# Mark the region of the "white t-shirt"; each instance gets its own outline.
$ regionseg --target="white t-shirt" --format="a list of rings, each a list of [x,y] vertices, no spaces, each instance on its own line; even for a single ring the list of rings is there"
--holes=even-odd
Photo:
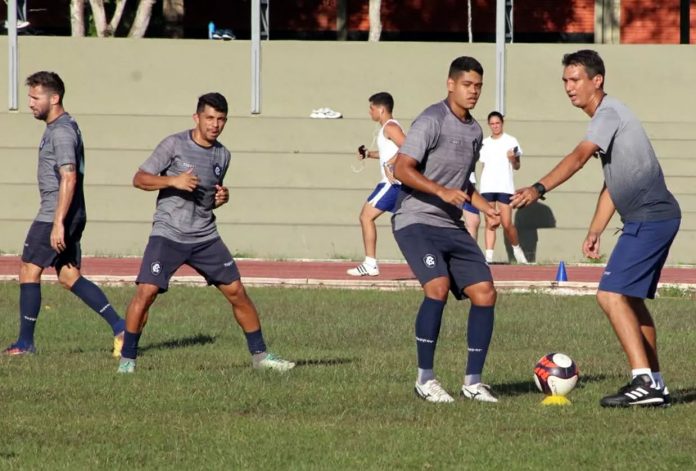
[[[503,133],[499,138],[495,139],[488,137],[484,139],[480,153],[480,161],[483,165],[483,169],[480,176],[480,182],[479,193],[502,193],[513,194],[515,190],[513,178],[513,168],[507,156],[508,150],[518,147],[518,154],[522,156],[522,150],[516,138],[505,133]]]
[[[389,181],[385,173],[384,166],[386,163],[396,155],[399,149],[395,143],[384,135],[384,130],[387,124],[394,123],[402,129],[400,124],[394,119],[390,119],[384,123],[377,136],[377,144],[379,155],[381,176],[382,176],[381,182],[387,183]]]

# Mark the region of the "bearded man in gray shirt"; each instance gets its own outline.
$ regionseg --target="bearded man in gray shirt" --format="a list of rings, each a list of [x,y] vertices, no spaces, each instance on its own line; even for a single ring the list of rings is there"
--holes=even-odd
[[[131,373],[135,371],[138,345],[149,309],[159,293],[167,292],[171,277],[181,265],[186,264],[192,267],[205,278],[209,285],[214,285],[230,303],[236,320],[244,332],[254,368],[287,371],[296,365],[267,351],[256,308],[244,289],[239,271],[231,254],[219,236],[213,211],[229,201],[229,189],[222,184],[230,161],[230,152],[217,140],[227,121],[228,105],[224,96],[218,93],[209,93],[199,97],[194,118],[195,128],[171,135],[163,140],[135,174],[133,181],[134,186],[145,191],[159,191],[152,230],[143,258],[137,281],[137,290],[127,309],[124,341],[118,373]]]
[[[581,50],[563,57],[563,79],[566,93],[574,106],[583,110],[591,119],[585,138],[549,173],[532,186],[518,190],[512,199],[512,207],[523,207],[533,203],[547,192],[557,187],[581,169],[592,156],[600,157],[604,175],[604,181],[590,227],[582,246],[583,254],[592,259],[600,259],[600,236],[616,211],[625,225],[600,280],[597,296],[598,303],[607,316],[626,354],[632,370],[632,380],[615,394],[606,396],[599,401],[602,407],[667,406],[672,402],[661,373],[658,359],[655,324],[643,299],[654,298],[660,274],[680,225],[681,211],[677,201],[667,188],[663,173],[649,139],[637,117],[622,102],[604,93],[605,71],[604,62],[595,50]]]
[[[110,325],[114,336],[112,356],[119,358],[123,338],[124,324],[100,288],[81,275],[81,237],[86,224],[86,211],[83,187],[85,163],[82,136],[76,121],[63,108],[64,84],[59,75],[53,72],[39,71],[26,78],[26,84],[29,88],[29,106],[35,118],[46,122],[46,126],[39,148],[37,177],[41,202],[39,211],[30,228],[25,240],[19,277],[20,289],[20,329],[17,342],[9,346],[3,353],[12,356],[35,353],[34,332],[41,305],[41,277],[44,270],[50,266],[55,268],[60,284],[81,299]]]

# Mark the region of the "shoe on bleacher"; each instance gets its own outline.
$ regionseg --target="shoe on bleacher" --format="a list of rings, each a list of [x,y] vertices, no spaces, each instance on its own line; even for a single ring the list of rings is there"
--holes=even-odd
[[[643,374],[635,377],[630,383],[623,387],[615,394],[606,396],[600,400],[601,407],[622,407],[639,406],[648,407],[663,406],[665,402],[663,389],[657,389],[652,387],[652,380],[649,375]]]
[[[219,40],[223,38],[222,35],[222,30],[215,30],[212,34],[212,39],[217,40]]]
[[[346,273],[351,276],[361,277],[364,276],[378,276],[380,273],[378,267],[369,265],[364,262],[354,268],[348,269]]]
[[[483,383],[478,383],[471,385],[463,385],[460,392],[460,396],[464,397],[468,399],[477,401],[486,402],[497,403],[498,399],[494,396],[491,390],[490,386]]]
[[[427,402],[438,403],[450,403],[455,401],[442,387],[438,380],[432,379],[423,384],[415,383],[414,391],[417,396]]]
[[[267,353],[265,357],[259,360],[253,360],[252,365],[254,369],[259,369],[272,370],[282,372],[290,370],[297,365],[293,362],[283,359],[276,355],[271,353]]]
[[[231,40],[236,39],[236,37],[231,29],[224,29],[220,31],[221,37],[223,40],[227,41]]]
[[[13,344],[12,344],[3,351],[3,355],[8,356],[15,356],[28,355],[36,353],[36,348],[32,345],[26,346],[18,342]]]

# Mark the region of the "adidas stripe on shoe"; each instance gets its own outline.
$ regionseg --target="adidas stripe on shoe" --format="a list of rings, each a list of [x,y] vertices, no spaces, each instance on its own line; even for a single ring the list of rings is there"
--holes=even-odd
[[[380,274],[379,270],[377,266],[371,266],[364,263],[359,264],[356,268],[348,269],[346,273],[351,276],[377,276]]]
[[[639,375],[633,379],[630,383],[620,389],[616,394],[607,396],[601,399],[600,403],[602,407],[623,407],[638,406],[649,407],[662,406],[665,402],[663,390],[652,388],[652,380],[649,375]]]

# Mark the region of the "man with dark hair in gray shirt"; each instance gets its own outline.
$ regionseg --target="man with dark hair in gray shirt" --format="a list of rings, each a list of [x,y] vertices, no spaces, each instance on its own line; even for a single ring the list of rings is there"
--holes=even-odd
[[[518,190],[512,198],[514,207],[523,207],[533,203],[547,192],[559,186],[582,168],[592,156],[600,157],[604,174],[604,181],[590,227],[582,246],[584,255],[593,259],[600,259],[600,236],[616,211],[625,225],[600,280],[597,296],[598,303],[607,316],[631,365],[633,380],[615,394],[604,397],[600,402],[603,407],[660,406],[670,405],[670,397],[661,374],[658,360],[655,324],[643,299],[654,298],[661,271],[680,225],[681,213],[679,205],[666,186],[664,176],[649,139],[637,117],[622,102],[604,93],[605,71],[604,62],[595,50],[581,50],[563,57],[563,79],[566,93],[574,106],[583,110],[591,119],[585,138],[545,176],[532,186]]]
[[[20,355],[35,352],[34,332],[41,305],[41,277],[45,268],[54,267],[61,285],[80,298],[111,326],[114,337],[112,356],[119,357],[123,338],[124,322],[118,315],[100,288],[80,274],[81,254],[80,240],[86,224],[86,212],[83,190],[84,168],[84,148],[80,131],[76,121],[63,109],[64,83],[55,72],[39,71],[28,77],[25,84],[29,87],[29,106],[35,118],[46,122],[46,128],[39,146],[38,183],[41,199],[40,209],[30,228],[25,241],[19,277],[20,287],[20,329],[18,341],[3,351],[5,355]]]
[[[424,297],[416,318],[415,328],[418,364],[418,374],[414,390],[418,397],[429,402],[443,403],[454,402],[452,398],[436,379],[434,372],[434,356],[443,313],[449,291],[458,299],[468,297],[471,301],[467,331],[468,357],[466,371],[460,395],[468,399],[489,402],[498,402],[489,387],[481,381],[481,376],[493,330],[496,295],[490,270],[479,247],[462,222],[462,207],[467,201],[499,224],[499,213],[474,188],[470,181],[470,175],[478,158],[483,136],[481,127],[470,114],[480,96],[483,80],[483,68],[475,58],[463,56],[451,62],[447,82],[448,98],[429,107],[416,118],[396,159],[394,175],[403,185],[392,221],[394,236],[410,267],[423,287]]]
[[[215,285],[230,303],[236,320],[244,332],[254,368],[285,371],[293,368],[296,364],[267,352],[257,311],[253,303],[246,293],[235,261],[218,234],[213,211],[229,201],[229,190],[223,184],[230,160],[230,152],[217,140],[227,121],[228,106],[225,97],[217,92],[200,96],[194,116],[195,128],[166,137],[138,170],[133,179],[134,186],[146,191],[159,191],[152,230],[143,258],[137,281],[137,290],[127,309],[125,338],[118,373],[134,373],[139,340],[150,308],[159,293],[167,292],[171,277],[181,265],[188,264],[204,277],[209,285]]]

